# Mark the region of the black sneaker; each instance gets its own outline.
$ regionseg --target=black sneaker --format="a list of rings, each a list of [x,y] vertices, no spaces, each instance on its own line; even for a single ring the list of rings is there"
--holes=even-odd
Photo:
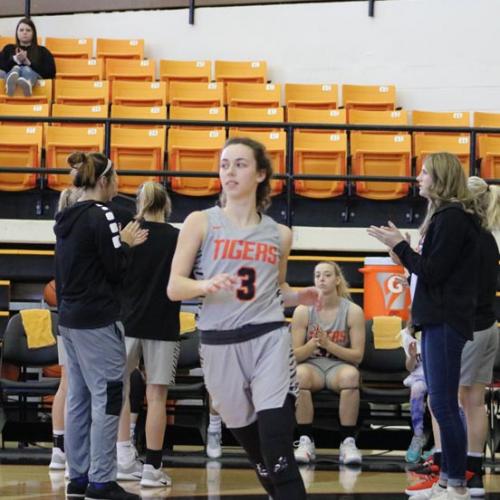
[[[140,496],[126,491],[116,482],[108,482],[105,487],[101,488],[94,488],[90,483],[87,488],[85,498],[87,500],[141,500]]]
[[[482,475],[468,471],[467,472],[466,476],[468,480],[467,483],[467,487],[472,498],[473,497],[485,497],[485,492]]]
[[[86,494],[87,487],[87,483],[82,484],[79,482],[70,480],[67,485],[66,492],[66,497],[73,499],[81,498],[85,498]]]

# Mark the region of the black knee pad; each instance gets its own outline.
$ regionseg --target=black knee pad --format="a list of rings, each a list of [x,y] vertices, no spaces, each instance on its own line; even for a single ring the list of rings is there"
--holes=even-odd
[[[120,379],[120,381],[107,381],[107,391],[106,408],[105,410],[107,415],[120,416],[122,406],[123,402],[123,383]]]

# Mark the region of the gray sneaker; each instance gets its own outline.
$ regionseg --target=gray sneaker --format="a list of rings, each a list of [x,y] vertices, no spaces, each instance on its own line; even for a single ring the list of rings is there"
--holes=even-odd
[[[140,480],[142,476],[143,464],[138,459],[134,458],[126,463],[117,461],[117,481],[136,481]]]
[[[30,81],[22,77],[19,77],[17,81],[17,85],[21,88],[25,97],[30,97],[32,94],[32,85]]]
[[[64,470],[66,466],[66,457],[64,452],[58,448],[53,448],[52,451],[51,461],[49,465],[49,469],[54,470]]]
[[[209,458],[220,458],[222,454],[221,439],[221,433],[217,432],[207,432],[207,436],[206,453]]]
[[[16,71],[11,71],[6,80],[6,94],[9,96],[13,96],[14,93],[16,88],[17,82],[19,78],[19,73]]]
[[[148,464],[144,464],[142,472],[142,478],[140,482],[140,487],[168,487],[172,485],[172,481],[170,477],[161,469],[155,469],[152,465]]]

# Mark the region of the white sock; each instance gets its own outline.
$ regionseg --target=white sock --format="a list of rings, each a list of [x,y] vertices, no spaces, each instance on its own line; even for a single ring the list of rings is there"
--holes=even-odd
[[[214,415],[210,414],[209,417],[209,423],[208,432],[213,433],[221,433],[221,428],[222,420],[220,416],[221,415]]]

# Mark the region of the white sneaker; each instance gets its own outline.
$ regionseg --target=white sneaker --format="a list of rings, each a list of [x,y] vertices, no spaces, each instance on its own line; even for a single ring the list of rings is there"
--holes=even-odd
[[[214,459],[222,457],[221,437],[221,433],[217,432],[207,432],[207,436],[206,453],[208,457]]]
[[[19,78],[19,73],[16,71],[12,71],[7,77],[6,81],[6,85],[5,92],[8,96],[13,96],[14,93],[16,88],[17,82]]]
[[[32,95],[32,85],[30,81],[22,77],[19,77],[17,81],[17,85],[21,88],[25,97],[28,97]]]
[[[136,481],[141,479],[142,475],[143,468],[143,464],[139,460],[134,457],[132,460],[125,462],[118,460],[117,463],[117,481]]]
[[[447,489],[440,486],[438,482],[435,482],[431,488],[419,491],[418,493],[410,495],[411,500],[423,500],[438,499],[445,500],[447,497]]]
[[[339,450],[339,460],[340,464],[349,465],[358,464],[362,464],[362,457],[361,453],[357,447],[354,438],[348,436],[341,444]]]
[[[140,483],[140,487],[168,487],[172,485],[172,481],[170,477],[161,469],[155,469],[152,465],[148,464],[144,464],[142,472],[142,477]]]
[[[316,457],[315,448],[315,444],[308,436],[304,435],[300,437],[299,441],[294,443],[295,448],[294,452],[295,458],[297,463],[304,464],[308,464],[314,461]]]
[[[52,450],[51,463],[50,461],[49,468],[51,470],[64,470],[66,466],[66,458],[65,454],[60,448],[54,447]]]
[[[447,491],[447,496],[445,497],[440,497],[447,500],[469,500],[471,499],[471,495],[468,489],[466,492],[462,494],[458,493],[454,488],[448,486]],[[437,497],[431,497],[434,498],[439,498]]]

